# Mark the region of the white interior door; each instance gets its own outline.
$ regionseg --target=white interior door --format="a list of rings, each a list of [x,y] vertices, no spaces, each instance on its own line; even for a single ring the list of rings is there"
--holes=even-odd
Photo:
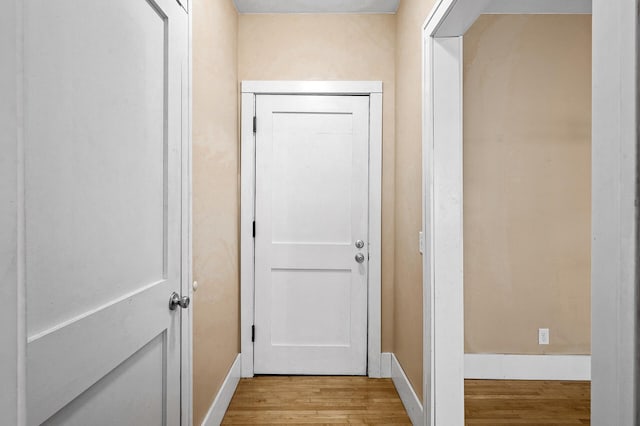
[[[364,375],[367,371],[368,183],[369,96],[256,95],[257,132],[256,137],[255,327],[254,370],[255,374],[343,374]],[[359,239],[364,244],[360,249],[355,245]]]
[[[24,17],[25,202],[27,313],[27,424],[32,425],[180,425],[180,362],[182,309],[169,310],[170,293],[181,292],[181,225],[183,120],[185,84],[182,74],[187,57],[188,16],[175,0],[25,0]]]

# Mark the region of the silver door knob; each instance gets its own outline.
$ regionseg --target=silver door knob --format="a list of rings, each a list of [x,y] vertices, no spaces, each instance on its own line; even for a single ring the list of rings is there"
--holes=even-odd
[[[363,263],[365,259],[365,258],[364,254],[360,253],[358,253],[355,255],[355,259],[357,263]]]
[[[173,292],[171,295],[170,299],[169,308],[171,310],[175,310],[178,306],[184,309],[188,308],[188,307],[190,303],[190,299],[188,296],[180,297],[179,293]]]
[[[361,249],[363,248],[365,244],[363,240],[357,240],[355,243],[355,247],[359,249]]]

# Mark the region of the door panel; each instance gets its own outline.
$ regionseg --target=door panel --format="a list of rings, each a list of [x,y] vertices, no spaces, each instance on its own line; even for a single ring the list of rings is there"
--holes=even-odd
[[[187,15],[175,0],[55,1],[31,0],[25,1],[25,173],[27,317],[27,424],[180,424],[180,380],[181,310],[169,311],[169,294],[181,291],[182,232],[183,134],[185,80],[182,71],[187,59]]]
[[[351,186],[345,183],[351,181],[352,146],[344,140],[346,135],[352,134],[352,114],[318,114],[288,113],[273,115],[273,136],[274,140],[272,162],[278,166],[273,168],[273,184],[272,188],[273,204],[279,207],[279,214],[272,216],[272,238],[274,243],[305,243],[311,241],[318,243],[351,243],[345,239],[351,237]],[[323,210],[323,221],[316,220],[318,210]],[[308,138],[301,144],[300,138]],[[324,158],[328,161],[317,161]],[[295,185],[288,184],[295,181]]]
[[[366,374],[367,324],[367,261],[359,265],[354,258],[357,252],[367,255],[367,247],[358,250],[354,245],[356,239],[367,240],[368,218],[368,160],[369,98],[361,96],[341,96],[257,95],[256,100],[257,129],[256,136],[256,203],[255,306],[256,340],[254,348],[254,372],[260,374]]]
[[[65,18],[45,19],[45,27],[27,32],[27,77],[28,127],[26,154],[27,267],[31,278],[28,288],[28,333],[34,334],[81,314],[88,308],[97,308],[123,293],[164,278],[165,198],[165,102],[165,22],[151,4],[141,0],[105,2],[93,0],[85,2],[50,2],[29,0],[29,16],[37,23],[45,12],[49,15],[62,14]],[[129,32],[118,29],[124,13],[130,14]],[[74,297],[70,299],[61,285],[73,289]],[[136,41],[131,45],[126,41],[127,36]]]
[[[72,402],[46,421],[43,425],[52,426],[56,425],[73,426],[108,426],[130,424],[133,418],[138,425],[163,425],[164,398],[163,393],[163,363],[166,335],[163,333],[155,338],[102,379],[98,381]],[[141,395],[132,399],[132,389],[136,389]],[[105,414],[105,406],[110,408]]]

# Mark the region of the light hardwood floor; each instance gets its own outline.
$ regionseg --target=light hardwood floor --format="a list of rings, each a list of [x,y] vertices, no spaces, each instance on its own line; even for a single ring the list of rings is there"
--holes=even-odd
[[[261,376],[250,379],[241,379],[222,424],[280,424],[340,424],[407,425],[411,424],[393,384],[390,379],[369,379],[365,377],[328,377],[290,376]]]
[[[466,425],[470,426],[481,425],[510,425],[527,426],[550,425],[581,425],[590,424],[590,382],[540,381],[523,381],[465,380],[465,411]]]
[[[407,425],[411,424],[397,393],[390,379],[370,379],[363,377],[260,376],[255,378],[241,380],[222,424],[237,425],[284,424],[336,424]],[[466,380],[465,385],[465,409],[466,425],[508,425],[527,426],[550,425],[589,425],[590,382]]]

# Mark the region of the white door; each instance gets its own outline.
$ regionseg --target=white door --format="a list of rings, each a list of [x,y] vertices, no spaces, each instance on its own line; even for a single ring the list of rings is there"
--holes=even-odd
[[[25,219],[27,343],[27,424],[32,425],[179,425],[181,421],[180,349],[183,309],[169,310],[170,293],[181,293],[182,147],[186,116],[184,66],[187,60],[187,14],[175,0],[28,0],[24,2]]]
[[[254,368],[255,374],[341,374],[364,375],[367,371],[366,357],[367,353],[368,181],[369,96],[256,95],[256,147],[255,324]],[[364,244],[361,248],[355,246],[359,240]]]

